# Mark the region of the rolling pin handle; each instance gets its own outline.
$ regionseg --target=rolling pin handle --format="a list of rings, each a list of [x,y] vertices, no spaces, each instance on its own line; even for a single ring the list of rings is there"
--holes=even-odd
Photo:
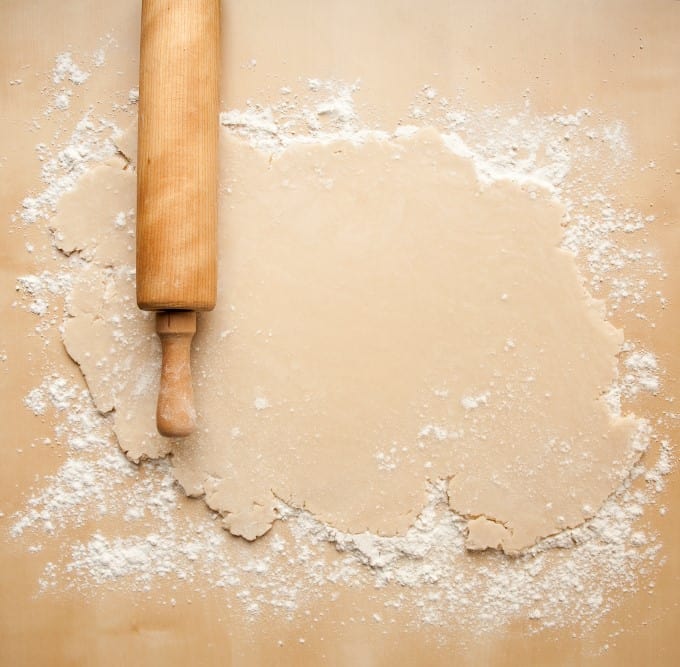
[[[160,385],[157,408],[157,427],[160,434],[166,437],[185,437],[194,431],[196,423],[196,415],[194,407],[190,357],[191,343],[196,330],[196,311],[161,311],[156,314],[156,330],[160,338],[162,349],[162,361]]]

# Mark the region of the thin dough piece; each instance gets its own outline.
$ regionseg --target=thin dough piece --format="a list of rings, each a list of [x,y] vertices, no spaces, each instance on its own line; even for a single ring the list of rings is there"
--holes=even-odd
[[[159,357],[151,322],[134,308],[132,227],[114,229],[126,242],[114,242],[104,233],[92,241],[92,229],[109,229],[120,212],[119,194],[102,199],[102,188],[121,177],[126,198],[134,192],[134,173],[111,165],[98,168],[62,204],[54,226],[65,238],[91,240],[72,244],[91,258],[71,299],[71,314],[64,336],[68,352],[80,364],[100,410],[111,410],[120,444],[133,460],[172,453],[175,475],[189,495],[203,496],[231,532],[251,540],[265,533],[277,517],[277,499],[306,509],[332,526],[351,532],[404,533],[423,506],[429,480],[447,478],[450,507],[469,519],[469,548],[517,552],[592,515],[640,457],[634,441],[638,420],[611,416],[601,396],[616,377],[616,357],[622,338],[580,284],[573,257],[559,249],[562,210],[541,191],[530,193],[506,182],[481,189],[470,162],[449,152],[434,130],[400,140],[295,146],[273,160],[224,135],[222,141],[219,304],[214,312],[201,315],[194,353],[194,376],[200,431],[183,442],[169,443],[154,432],[153,416]],[[97,200],[97,219],[76,214]]]

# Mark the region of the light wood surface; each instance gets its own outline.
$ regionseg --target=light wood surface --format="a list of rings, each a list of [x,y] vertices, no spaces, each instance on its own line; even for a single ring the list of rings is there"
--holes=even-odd
[[[0,666],[68,665],[259,666],[365,665],[598,667],[673,666],[680,664],[678,591],[680,586],[680,475],[674,470],[659,502],[668,507],[666,517],[652,509],[648,525],[658,533],[663,556],[653,587],[614,594],[612,611],[590,628],[573,625],[536,632],[528,621],[516,621],[501,631],[473,636],[456,628],[411,625],[408,611],[396,612],[393,625],[373,623],[372,590],[345,589],[332,605],[323,598],[287,617],[267,614],[247,619],[239,602],[225,599],[224,590],[202,590],[200,581],[161,582],[160,590],[125,592],[108,583],[92,591],[60,588],[40,594],[37,583],[48,563],[61,561],[65,549],[62,539],[46,540],[41,553],[27,553],[27,543],[7,536],[13,513],[22,510],[45,476],[54,475],[65,459],[62,443],[40,444],[54,433],[52,416],[37,417],[26,410],[22,400],[44,377],[46,360],[70,381],[84,385],[78,371],[63,351],[57,330],[38,336],[35,315],[16,307],[16,276],[55,267],[49,246],[38,228],[9,222],[23,196],[42,187],[35,145],[50,142],[63,119],[42,114],[47,100],[43,90],[57,53],[90,54],[110,41],[105,70],[74,93],[69,112],[72,124],[105,99],[124,104],[138,77],[139,1],[70,0],[62,2],[7,0],[0,4],[0,24],[5,28],[0,53],[0,207],[5,223],[0,228],[0,351],[8,357],[0,366],[0,423],[7,425],[0,473]],[[670,0],[577,0],[569,3],[534,0],[469,2],[393,0],[272,3],[268,0],[222,2],[223,58],[221,109],[246,108],[248,100],[279,100],[281,87],[311,77],[361,80],[360,108],[387,128],[408,120],[405,110],[426,81],[475,108],[522,102],[525,91],[534,111],[546,114],[590,108],[624,120],[634,149],[632,174],[621,191],[622,203],[658,216],[649,230],[648,248],[657,252],[668,272],[661,287],[670,304],[662,313],[652,302],[639,309],[657,324],[620,311],[613,319],[629,338],[656,352],[664,369],[663,396],[645,398],[635,408],[677,447],[680,437],[676,412],[680,363],[678,348],[680,281],[680,159],[678,154],[680,33],[680,3]],[[104,529],[101,519],[88,519],[67,537],[75,539]],[[206,513],[202,501],[185,500],[180,510],[190,515]],[[48,260],[40,265],[24,248],[28,242]],[[119,517],[108,518],[124,532],[127,524]],[[23,85],[8,86],[8,80],[23,78]],[[656,168],[640,171],[652,160]]]
[[[217,140],[219,85],[219,0],[143,0],[142,9],[139,97],[137,245],[137,297],[140,308],[147,310],[181,309],[188,310],[210,310],[215,306],[216,292]]]

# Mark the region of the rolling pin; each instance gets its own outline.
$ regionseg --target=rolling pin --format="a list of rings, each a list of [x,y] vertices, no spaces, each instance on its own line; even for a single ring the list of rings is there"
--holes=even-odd
[[[161,340],[162,354],[161,375],[157,409],[157,430],[166,437],[184,437],[194,430],[196,421],[190,363],[191,342],[196,330],[196,311],[213,310],[216,300],[217,266],[217,139],[218,133],[220,0],[142,0],[137,188],[136,265],[137,304],[141,310],[156,311],[156,330]]]

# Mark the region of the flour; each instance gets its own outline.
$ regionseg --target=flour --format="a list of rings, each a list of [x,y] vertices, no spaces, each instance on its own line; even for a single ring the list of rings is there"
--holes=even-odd
[[[31,224],[39,220],[45,220],[55,213],[57,203],[63,194],[73,189],[79,178],[89,166],[102,161],[116,154],[117,150],[114,139],[122,134],[115,124],[103,118],[93,119],[94,112],[91,108],[77,124],[67,143],[53,155],[45,144],[38,144],[35,151],[41,164],[41,179],[45,186],[42,191],[26,197],[22,200],[19,214],[22,221]]]
[[[64,378],[57,375],[52,375],[45,378],[41,385],[31,390],[24,400],[25,405],[36,415],[44,415],[48,406],[53,408],[60,412],[70,408],[78,390]]]
[[[254,401],[254,406],[256,410],[265,410],[270,407],[270,403],[266,397],[257,397]]]
[[[639,351],[634,351],[624,361],[626,372],[623,379],[623,384],[625,388],[627,396],[633,396],[640,391],[644,391],[654,394],[658,393],[660,386],[658,374],[658,363],[656,357],[651,352]]]
[[[655,534],[644,525],[644,511],[662,491],[675,462],[670,443],[662,440],[654,461],[651,453],[623,479],[617,492],[582,526],[553,535],[515,559],[491,552],[471,560],[465,550],[465,521],[448,509],[446,480],[433,480],[424,506],[404,536],[344,533],[279,499],[276,509],[281,520],[272,538],[252,545],[231,539],[208,514],[193,520],[182,510],[186,503],[165,460],[134,467],[114,444],[108,420],[99,413],[83,388],[48,370],[45,378],[25,395],[25,406],[36,415],[56,414],[55,434],[43,445],[63,447],[67,460],[55,474],[42,479],[23,510],[11,518],[10,536],[27,541],[28,552],[38,554],[47,542],[63,541],[65,532],[78,525],[90,535],[65,544],[59,562],[45,562],[39,588],[44,591],[72,587],[88,593],[101,585],[151,591],[159,579],[191,580],[199,590],[223,588],[232,592],[249,616],[273,611],[290,616],[314,599],[335,600],[327,585],[373,588],[381,604],[372,616],[373,623],[389,622],[391,609],[413,609],[414,624],[462,624],[472,632],[485,632],[524,616],[536,630],[572,623],[591,626],[616,604],[619,594],[641,587],[640,571],[656,563],[661,546]],[[310,79],[298,95],[292,85],[281,88],[281,102],[267,108],[251,102],[246,109],[224,111],[219,117],[224,130],[238,136],[252,148],[277,156],[292,145],[349,141],[358,146],[369,138],[396,143],[426,125],[436,127],[449,150],[472,161],[482,185],[509,179],[534,194],[547,192],[567,206],[563,247],[584,260],[589,288],[604,298],[609,314],[622,307],[634,311],[642,304],[664,296],[650,291],[647,279],[663,272],[657,258],[647,250],[624,248],[615,242],[615,234],[639,235],[653,220],[637,211],[619,208],[608,186],[608,172],[591,187],[584,187],[578,165],[608,164],[621,169],[632,157],[625,127],[587,110],[538,117],[527,106],[519,111],[458,109],[429,84],[417,94],[410,116],[416,123],[387,130],[365,126],[353,102],[360,85]],[[116,155],[117,126],[89,110],[60,148],[36,147],[44,188],[24,198],[16,220],[47,227],[60,199],[89,168]],[[50,309],[70,291],[73,277],[86,266],[76,254],[63,260],[63,273],[45,271],[16,278],[20,304],[50,326],[60,326],[63,315]],[[621,402],[662,391],[660,363],[653,353],[628,344],[623,350],[620,379],[606,397],[613,414],[621,414]],[[89,77],[66,52],[58,57],[51,81],[83,86]],[[419,448],[465,436],[463,431],[425,423],[418,436]],[[400,464],[400,449],[391,446],[375,458],[385,475]],[[458,399],[467,410],[481,409],[492,399],[489,391],[475,391]],[[107,516],[123,517],[127,529],[119,536],[98,525]],[[651,433],[645,426],[636,445],[640,451],[647,449]],[[253,407],[265,412],[271,405],[265,396],[257,396]],[[55,108],[67,109],[71,95],[64,91]],[[446,399],[449,391],[437,388],[435,399]],[[517,343],[508,337],[504,352],[511,352]],[[128,103],[137,103],[138,91],[131,90]]]
[[[445,483],[433,483],[427,503],[405,536],[389,538],[367,533],[349,535],[320,522],[307,512],[280,503],[278,508],[286,529],[255,555],[247,554],[250,546],[233,540],[211,520],[192,524],[181,511],[181,498],[166,462],[153,463],[153,474],[140,481],[138,471],[108,442],[97,443],[87,460],[68,460],[44,491],[30,499],[29,508],[13,521],[12,536],[58,538],[59,530],[127,509],[123,517],[133,527],[146,518],[132,536],[112,537],[96,529],[87,541],[72,543],[61,564],[49,563],[40,584],[44,590],[66,584],[86,590],[91,586],[115,582],[135,590],[149,590],[157,578],[174,577],[204,586],[234,590],[248,614],[257,614],[269,607],[288,615],[322,594],[327,583],[343,586],[366,586],[385,592],[382,611],[414,607],[418,611],[414,622],[447,625],[453,617],[479,633],[482,620],[487,631],[503,624],[523,608],[539,629],[564,623],[564,603],[568,603],[573,619],[585,626],[592,623],[616,603],[609,589],[635,589],[639,568],[653,561],[660,548],[653,535],[636,528],[638,518],[656,494],[653,483],[637,491],[631,478],[591,521],[572,531],[564,531],[515,560],[493,554],[481,565],[465,559],[463,521],[448,510]],[[644,474],[652,482],[661,482],[670,469],[667,453]],[[329,563],[327,546],[332,545],[340,556]],[[303,565],[302,574],[291,576],[293,566]],[[633,479],[643,474],[642,465],[634,471]],[[100,499],[93,508],[90,498]]]
[[[70,105],[70,101],[71,95],[70,91],[57,94],[54,99],[54,107],[59,110],[63,111],[67,109]]]
[[[384,131],[368,129],[360,122],[354,106],[354,95],[359,89],[359,84],[348,85],[340,82],[310,79],[307,88],[315,94],[315,98],[298,106],[294,101],[285,100],[273,107],[264,107],[250,102],[246,110],[233,110],[220,113],[220,123],[247,141],[255,149],[279,155],[288,147],[298,144],[327,144],[336,141],[348,141],[358,146],[370,139],[388,139],[390,134]]]
[[[460,401],[461,405],[467,410],[473,410],[482,406],[487,405],[489,400],[490,392],[486,391],[477,395],[471,395],[463,396]]]
[[[52,75],[52,81],[56,84],[67,80],[76,85],[84,84],[90,76],[88,72],[82,70],[73,60],[71,52],[65,52],[57,56],[54,69]]]
[[[659,375],[660,371],[656,356],[649,351],[637,350],[634,344],[627,342],[623,347],[624,360],[623,365],[623,371],[617,382],[611,386],[605,396],[611,412],[616,415],[621,415],[621,400],[630,400],[643,393],[655,395],[659,393],[661,386]]]
[[[72,271],[66,271],[52,272],[43,270],[40,274],[24,275],[17,278],[15,288],[16,292],[28,298],[13,302],[13,306],[26,310],[39,317],[38,322],[35,327],[36,333],[42,334],[52,327],[59,326],[64,318],[60,308],[52,303],[56,297],[63,297],[70,293],[72,286]],[[28,253],[33,251],[27,248]]]
[[[313,96],[297,103],[288,99],[292,89],[276,104],[266,107],[251,102],[245,110],[233,110],[220,114],[221,124],[256,149],[276,156],[292,145],[346,141],[359,145],[370,139],[387,140],[412,136],[424,125],[431,124],[440,129],[442,139],[451,152],[472,161],[480,183],[488,185],[500,181],[510,181],[528,190],[531,197],[546,190],[567,208],[563,248],[584,259],[589,273],[588,288],[594,295],[607,297],[607,314],[611,316],[618,310],[635,311],[653,298],[664,307],[666,299],[660,291],[653,292],[648,288],[650,276],[663,276],[659,259],[653,251],[622,247],[613,237],[618,232],[633,234],[654,222],[654,216],[616,206],[616,196],[607,189],[614,173],[625,173],[633,156],[625,127],[621,122],[601,119],[591,110],[581,109],[573,113],[538,116],[532,112],[527,101],[523,110],[511,112],[495,108],[475,112],[453,109],[447,99],[427,94],[428,86],[419,95],[422,105],[418,124],[403,124],[391,131],[365,127],[351,109],[360,85],[312,79],[307,85]],[[612,167],[597,177],[589,171],[591,164],[604,163]],[[591,181],[599,184],[594,188],[583,185]]]
[[[90,72],[84,70],[74,62],[72,53],[66,51],[55,58],[55,65],[51,74],[51,83],[56,85],[52,92],[52,101],[44,111],[44,115],[49,117],[54,111],[65,112],[70,107],[74,89],[81,86],[90,78]],[[100,48],[91,59],[96,67],[100,67],[105,61],[105,48]]]

